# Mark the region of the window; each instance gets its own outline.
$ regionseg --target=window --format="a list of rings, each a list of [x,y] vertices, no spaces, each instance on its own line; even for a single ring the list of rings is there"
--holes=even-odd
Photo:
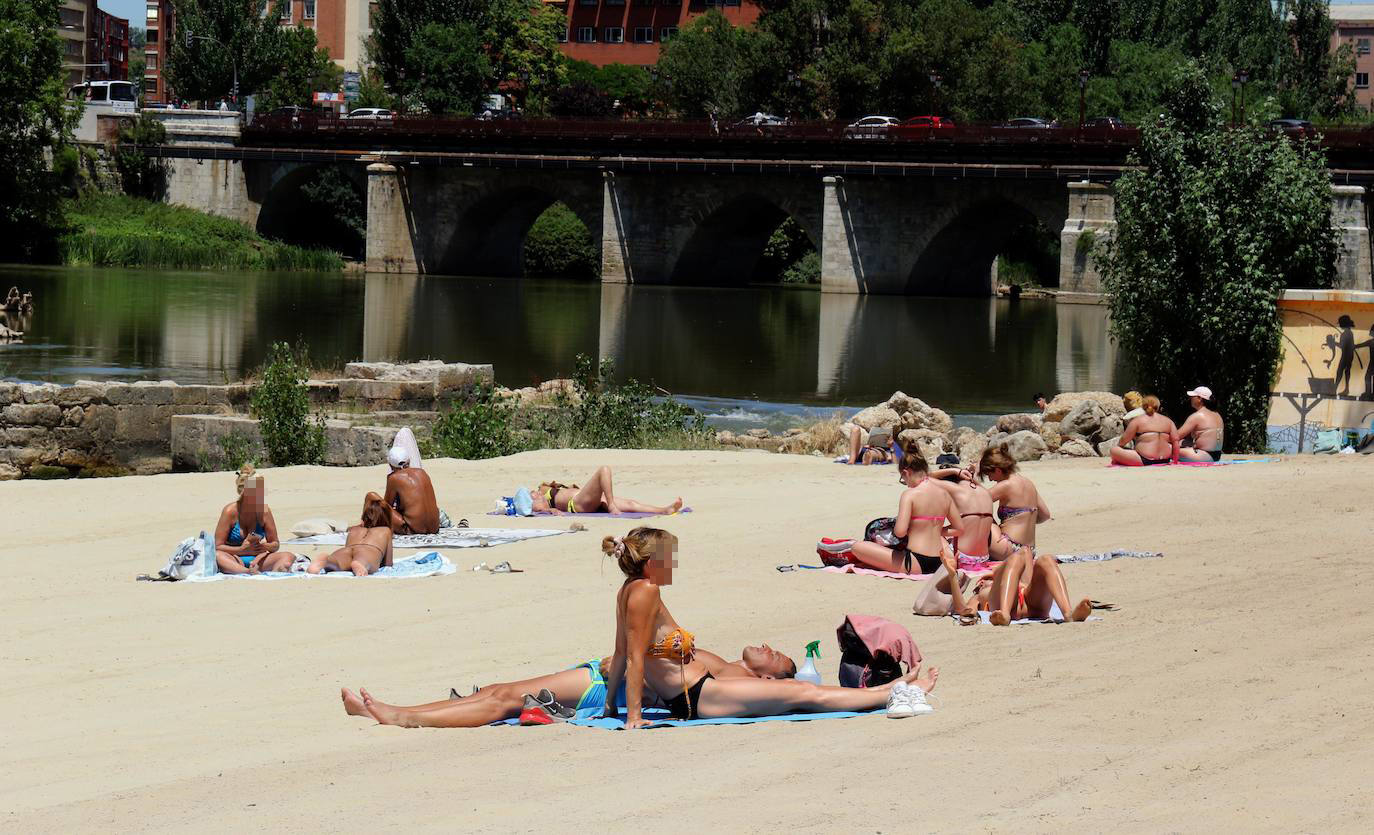
[[[157,21],[159,16],[159,11],[157,6],[148,6],[147,8],[146,17],[148,21]]]
[[[1361,89],[1365,89],[1369,87],[1369,73],[1365,72],[1357,72],[1355,75],[1355,87]]]
[[[82,11],[62,7],[60,10],[60,20],[63,29],[84,29],[84,17]]]
[[[145,35],[145,44],[150,45],[159,43],[159,30],[155,28],[147,29]]]
[[[576,41],[580,43],[590,43],[595,42],[594,31],[594,27],[578,27],[576,33]]]
[[[316,16],[316,0],[305,0],[304,3],[303,19],[310,20],[314,20]]]
[[[676,35],[679,27],[671,26],[669,27],[663,27],[660,31],[660,42],[667,42]]]
[[[623,43],[624,40],[622,27],[611,27],[609,26],[604,28],[604,42],[609,43]]]
[[[146,95],[156,95],[158,92],[158,78],[150,76],[151,77],[145,77],[143,84],[143,90]]]
[[[579,0],[579,5],[589,6],[593,6],[597,5],[598,0]]]
[[[292,17],[292,3],[288,0],[281,5],[280,20],[289,22]]]
[[[625,5],[625,0],[605,0],[605,4],[609,6],[621,6]]]
[[[635,27],[633,35],[633,39],[635,43],[652,43],[653,39],[653,31],[652,27]]]
[[[155,52],[150,52],[145,54],[145,68],[148,70],[154,71],[158,69],[159,54]]]
[[[1356,48],[1355,50],[1357,54],[1366,55],[1371,53],[1371,42],[1369,38],[1358,38],[1356,41]]]

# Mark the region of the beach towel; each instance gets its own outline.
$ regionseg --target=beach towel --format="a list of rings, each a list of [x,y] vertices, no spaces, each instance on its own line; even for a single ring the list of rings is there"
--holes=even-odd
[[[317,575],[307,573],[303,570],[290,572],[271,572],[256,574],[230,574],[218,573],[208,576],[189,577],[185,582],[214,582],[223,580],[244,581],[268,581],[301,579],[344,578],[365,580],[376,579],[406,579],[453,574],[457,569],[447,557],[436,551],[431,552],[395,561],[392,566],[382,568],[367,577],[357,577],[350,572],[330,572]]]
[[[759,717],[725,717],[708,719],[678,720],[668,718],[669,714],[661,709],[645,709],[642,714],[645,719],[651,721],[649,727],[656,728],[707,725],[748,724],[775,721],[793,722],[851,718],[885,714],[885,708],[863,712],[843,711],[820,713],[806,713]],[[624,714],[617,718],[581,718],[570,720],[568,724],[579,726],[615,730],[624,730]],[[518,719],[509,719],[495,724],[518,725]]]
[[[1057,561],[1061,564],[1100,562],[1121,558],[1161,558],[1165,555],[1161,552],[1143,551],[1115,550],[1111,552],[1075,554],[1064,554],[1056,555]]]
[[[470,528],[445,528],[434,534],[400,535],[393,537],[393,548],[462,548],[496,546],[537,538],[572,533],[570,529],[533,529]],[[345,544],[346,533],[341,532],[297,538],[282,544],[291,546],[310,545],[341,546]]]
[[[1147,467],[1137,467],[1118,464],[1112,461],[1107,464],[1107,468],[1130,469],[1151,469],[1155,467],[1180,466],[1191,467],[1214,467],[1227,466],[1233,464],[1260,463],[1270,463],[1282,461],[1276,457],[1264,457],[1262,458],[1224,458],[1220,461],[1201,461],[1197,462],[1189,461],[1180,461],[1175,464],[1160,464]]]
[[[1044,624],[1046,623],[1057,624],[1065,622],[1063,614],[1057,604],[1052,603],[1049,618],[1022,618],[1011,621],[1010,625]],[[979,611],[980,624],[989,625],[991,612],[985,611]],[[1101,621],[1102,617],[1094,616],[1089,616],[1086,621]],[[957,621],[959,617],[951,612],[951,618]]]
[[[798,564],[776,566],[777,570],[783,573],[798,569],[823,571],[827,573],[864,575],[903,580],[925,581],[937,576],[940,570],[933,574],[908,574],[860,567],[852,564],[843,566],[822,566]],[[1056,554],[1056,559],[1061,564],[1102,562],[1122,558],[1161,558],[1165,555],[1160,552],[1117,549],[1110,552],[1074,554]],[[978,576],[979,572],[973,572],[974,576]]]
[[[569,514],[565,513],[560,515],[570,516],[600,518],[637,519],[676,515],[693,512],[690,507],[684,507],[676,514],[656,514],[644,512],[628,512],[615,515],[605,512],[593,512]],[[548,511],[535,511],[532,516],[549,516],[558,515]],[[504,511],[491,511],[486,515],[497,516],[508,516]]]

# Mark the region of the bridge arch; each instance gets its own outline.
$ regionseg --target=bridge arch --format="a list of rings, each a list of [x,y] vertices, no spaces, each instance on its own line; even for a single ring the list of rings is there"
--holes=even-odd
[[[524,241],[535,221],[554,203],[563,202],[581,220],[599,249],[601,214],[599,200],[594,202],[580,189],[561,188],[557,180],[543,182],[523,177],[509,177],[506,182],[494,183],[480,190],[457,208],[450,234],[440,247],[435,271],[448,274],[499,277],[518,277],[524,274]]]
[[[271,167],[263,186],[256,226],[257,231],[264,236],[301,246],[333,249],[348,257],[360,259],[365,256],[367,196],[366,172],[360,165],[287,164]],[[311,185],[319,189],[312,197]]]
[[[821,240],[818,218],[788,199],[748,191],[715,201],[699,211],[672,264],[670,283],[687,285],[743,285],[758,277],[766,246],[774,232],[789,218],[800,227],[812,249],[816,251]]]

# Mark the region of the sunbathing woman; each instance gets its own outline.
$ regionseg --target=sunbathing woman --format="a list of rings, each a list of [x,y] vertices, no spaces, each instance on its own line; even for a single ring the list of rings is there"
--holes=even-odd
[[[1116,446],[1109,449],[1113,463],[1126,466],[1144,466],[1177,463],[1179,452],[1179,438],[1177,428],[1171,419],[1158,412],[1160,401],[1155,395],[1148,395],[1143,398],[1142,406],[1144,414],[1131,420],[1127,425]],[[1134,448],[1127,447],[1134,442]]]
[[[794,681],[715,677],[697,656],[692,633],[680,627],[661,600],[661,588],[670,584],[677,551],[677,538],[660,528],[636,527],[624,537],[605,537],[602,544],[603,552],[614,557],[626,578],[616,597],[616,645],[607,676],[607,692],[615,692],[622,680],[626,682],[627,730],[646,726],[641,707],[646,686],[665,704],[674,719],[769,716],[796,713],[872,710],[887,704],[891,718],[930,712],[924,696],[935,684],[939,672],[932,667],[927,679],[919,679],[915,669],[892,683],[870,688],[829,687]],[[614,706],[607,704],[607,715],[615,715]]]
[[[369,492],[366,496],[360,525],[351,526],[347,531],[346,542],[343,547],[327,555],[319,554],[312,559],[306,570],[312,574],[335,571],[352,571],[355,576],[365,576],[393,564],[392,531],[390,524],[390,513],[383,497],[374,492]]]
[[[879,428],[873,429],[865,440],[863,428],[856,425],[851,429],[850,442],[849,465],[889,464],[895,459],[891,444],[891,435],[890,430]]]
[[[590,513],[603,512],[615,515],[622,513],[642,513],[664,515],[676,514],[684,505],[681,496],[668,506],[656,506],[614,495],[611,469],[607,466],[600,466],[592,475],[585,486],[564,485],[554,481],[541,483],[538,487],[531,490],[532,504],[534,512],[551,512],[557,515],[565,513]]]
[[[1023,618],[1049,618],[1052,604],[1057,604],[1066,621],[1079,622],[1086,620],[1092,610],[1092,603],[1086,597],[1070,608],[1067,586],[1056,558],[1049,554],[1036,556],[1031,549],[1018,549],[1007,561],[995,567],[989,586],[985,585],[980,596],[983,604],[991,612],[989,620],[994,625],[1008,625],[1011,621]]]
[[[979,476],[990,479],[995,483],[989,490],[990,497],[998,503],[997,518],[1001,534],[991,544],[990,553],[998,560],[1009,560],[1013,554],[1025,550],[1029,560],[1022,563],[1023,583],[1030,582],[1030,572],[1036,552],[1036,525],[1052,518],[1049,510],[1032,481],[1017,472],[1017,463],[1003,446],[986,449],[979,462]]]
[[[228,574],[243,574],[270,571],[288,571],[295,560],[295,554],[281,551],[276,526],[270,509],[265,502],[265,480],[256,474],[252,465],[246,465],[237,473],[236,484],[239,498],[223,508],[215,531],[216,563],[219,571]]]
[[[556,702],[584,714],[605,711],[607,698],[606,677],[612,658],[591,660],[557,673],[525,680],[486,685],[472,695],[408,707],[393,706],[376,700],[366,689],[360,689],[361,697],[344,688],[340,696],[349,715],[372,717],[382,724],[410,727],[477,727],[520,716],[541,691],[546,690]],[[740,661],[728,662],[713,653],[698,649],[698,656],[715,677],[723,678],[791,679],[796,673],[796,664],[791,658],[763,644],[757,647],[745,647]],[[620,686],[617,704],[624,706],[624,689]]]
[[[911,573],[913,559],[922,574],[934,573],[941,564],[941,556],[946,545],[941,533],[947,529],[950,536],[959,537],[962,533],[962,520],[952,498],[934,482],[929,480],[927,461],[914,446],[903,455],[899,465],[900,481],[908,487],[900,496],[893,534],[906,542],[904,548],[890,548],[878,543],[867,541],[854,543],[851,552],[854,560],[867,566],[885,571]]]

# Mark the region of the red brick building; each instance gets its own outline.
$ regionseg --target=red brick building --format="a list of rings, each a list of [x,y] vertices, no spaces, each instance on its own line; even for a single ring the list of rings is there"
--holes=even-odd
[[[669,39],[690,20],[713,9],[718,10],[735,26],[753,25],[762,11],[752,0],[544,0],[552,4],[566,7],[568,26],[563,51],[569,58],[586,61],[600,66],[613,63],[650,66],[657,62],[662,42]]]
[[[116,17],[98,8],[95,0],[88,0],[87,62],[91,64],[108,63],[108,69],[93,66],[88,68],[87,78],[91,80],[128,80],[129,36],[129,23],[127,19]]]
[[[1356,63],[1353,80],[1354,94],[1359,106],[1369,110],[1374,104],[1374,90],[1371,86],[1371,76],[1374,72],[1374,56],[1371,45],[1374,41],[1374,4],[1330,5],[1329,14],[1335,26],[1331,41],[1332,51],[1344,44],[1349,44],[1353,50]]]
[[[168,90],[163,73],[175,30],[174,10],[171,0],[147,0],[145,66],[143,93],[146,102],[170,102],[174,100],[173,91]]]

